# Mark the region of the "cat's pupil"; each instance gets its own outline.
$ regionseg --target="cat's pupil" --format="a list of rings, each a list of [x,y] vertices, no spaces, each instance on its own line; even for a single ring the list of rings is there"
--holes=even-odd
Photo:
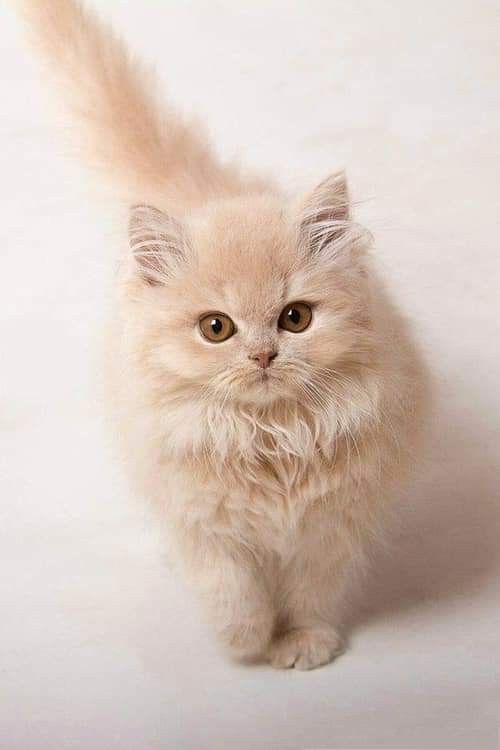
[[[297,325],[300,321],[301,316],[299,310],[295,308],[291,308],[288,312],[288,319],[295,325]]]
[[[220,319],[216,318],[211,321],[211,326],[212,332],[216,335],[220,334],[223,328],[223,325]]]

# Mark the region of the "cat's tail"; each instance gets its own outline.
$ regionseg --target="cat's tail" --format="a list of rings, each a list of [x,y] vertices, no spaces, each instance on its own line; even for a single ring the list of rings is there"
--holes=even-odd
[[[212,153],[198,127],[184,121],[173,112],[159,104],[155,78],[143,65],[132,59],[123,42],[89,10],[75,0],[15,0],[28,25],[32,38],[63,92],[64,100],[71,122],[75,124],[78,142],[87,160],[113,188],[125,194],[130,202],[147,202],[159,205],[180,199],[188,205],[218,194],[238,190],[239,176],[235,169],[220,164]]]

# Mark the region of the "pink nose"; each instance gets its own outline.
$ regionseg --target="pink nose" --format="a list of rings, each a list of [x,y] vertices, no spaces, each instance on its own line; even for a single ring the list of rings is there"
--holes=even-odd
[[[268,367],[273,359],[277,356],[277,352],[265,351],[266,352],[261,352],[254,355],[249,355],[249,358],[257,362],[258,366],[264,369]]]

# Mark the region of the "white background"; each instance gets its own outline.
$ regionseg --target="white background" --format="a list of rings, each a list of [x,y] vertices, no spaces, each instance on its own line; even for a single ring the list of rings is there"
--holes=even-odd
[[[245,164],[270,171],[290,189],[309,188],[336,167],[347,167],[359,218],[374,231],[378,260],[399,302],[415,320],[417,333],[436,377],[437,407],[428,465],[405,499],[410,510],[406,524],[395,534],[392,552],[379,562],[352,617],[350,650],[331,666],[308,674],[236,666],[219,653],[188,595],[169,570],[157,524],[129,493],[120,468],[114,463],[99,403],[99,342],[115,261],[108,242],[110,222],[102,206],[89,200],[85,176],[65,157],[61,136],[65,123],[48,115],[46,88],[6,4],[0,10],[1,130],[1,485],[0,746],[6,750],[62,749],[125,750],[252,748],[495,748],[500,712],[499,534],[500,530],[500,298],[498,148],[499,5],[486,0],[421,2],[324,0],[201,0],[182,2],[100,0],[99,6],[144,57],[157,65],[171,98],[187,112],[197,112],[206,123],[224,157],[238,155]]]

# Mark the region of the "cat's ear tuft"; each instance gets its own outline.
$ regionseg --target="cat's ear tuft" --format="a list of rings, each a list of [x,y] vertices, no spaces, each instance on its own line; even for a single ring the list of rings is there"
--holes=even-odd
[[[129,228],[129,236],[130,248],[138,270],[145,282],[151,285],[158,285],[167,281],[187,258],[187,244],[184,230],[180,224],[165,213],[153,207],[146,205],[138,205],[132,207],[130,211]]]
[[[328,254],[332,259],[339,260],[347,257],[355,235],[360,235],[356,225],[351,221],[349,193],[345,173],[335,173],[319,184],[306,201],[302,211],[300,226],[300,236],[301,244],[309,255]]]

